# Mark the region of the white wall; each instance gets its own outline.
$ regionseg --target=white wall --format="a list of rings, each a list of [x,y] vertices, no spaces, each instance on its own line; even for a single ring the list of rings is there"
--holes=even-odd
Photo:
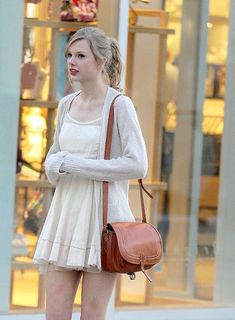
[[[24,2],[11,0],[5,1],[0,0],[0,37],[1,41],[0,58],[0,101],[1,105],[0,128],[0,217],[1,221],[0,226],[0,251],[1,255],[0,262],[0,313],[8,311],[10,285],[11,265],[11,244],[13,228],[14,206],[16,167],[16,155],[17,147],[18,125],[19,93],[20,85],[20,70],[23,34],[23,10]]]

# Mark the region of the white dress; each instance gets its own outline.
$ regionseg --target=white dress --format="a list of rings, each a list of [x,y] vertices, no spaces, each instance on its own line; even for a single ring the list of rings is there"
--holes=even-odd
[[[100,272],[100,236],[99,221],[98,217],[94,215],[95,210],[92,210],[93,203],[94,182],[95,181],[68,174],[60,176],[48,214],[39,238],[33,260],[34,263],[39,264],[39,268],[41,273],[53,270],[82,270],[90,272]],[[61,151],[68,151],[81,157],[96,158],[99,147],[100,138],[101,118],[90,122],[79,122],[74,119],[67,112],[61,131],[59,139],[60,147]]]

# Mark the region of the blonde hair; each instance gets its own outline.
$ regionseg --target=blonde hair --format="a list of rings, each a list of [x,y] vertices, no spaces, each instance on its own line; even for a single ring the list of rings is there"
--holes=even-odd
[[[105,77],[108,81],[109,85],[115,89],[120,90],[120,84],[122,72],[122,64],[119,46],[118,42],[114,39],[109,37],[100,29],[96,27],[84,27],[79,30],[74,34],[70,38],[65,49],[65,56],[67,56],[67,53],[71,44],[78,40],[85,39],[89,42],[91,50],[97,62],[99,63],[105,62],[104,67],[104,73]]]

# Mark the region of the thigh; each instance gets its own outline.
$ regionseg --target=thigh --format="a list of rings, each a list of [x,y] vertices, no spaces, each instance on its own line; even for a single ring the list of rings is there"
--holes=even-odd
[[[103,271],[99,273],[93,273],[85,272],[83,273],[82,290],[82,296],[81,313],[82,315],[81,319],[92,319],[101,320],[105,319],[105,315],[108,303],[115,285],[117,274],[113,273],[109,273]]]
[[[75,271],[49,271],[46,275],[46,319],[49,320],[61,319],[62,320],[67,320],[71,318],[74,300],[76,293],[81,277],[81,272]]]

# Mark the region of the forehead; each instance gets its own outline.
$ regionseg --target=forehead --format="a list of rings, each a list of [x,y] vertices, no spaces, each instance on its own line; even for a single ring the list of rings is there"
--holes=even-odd
[[[81,51],[88,53],[92,53],[91,48],[90,50],[90,45],[88,41],[89,40],[83,39],[79,39],[72,43],[68,49],[68,51],[72,52],[76,52]]]

